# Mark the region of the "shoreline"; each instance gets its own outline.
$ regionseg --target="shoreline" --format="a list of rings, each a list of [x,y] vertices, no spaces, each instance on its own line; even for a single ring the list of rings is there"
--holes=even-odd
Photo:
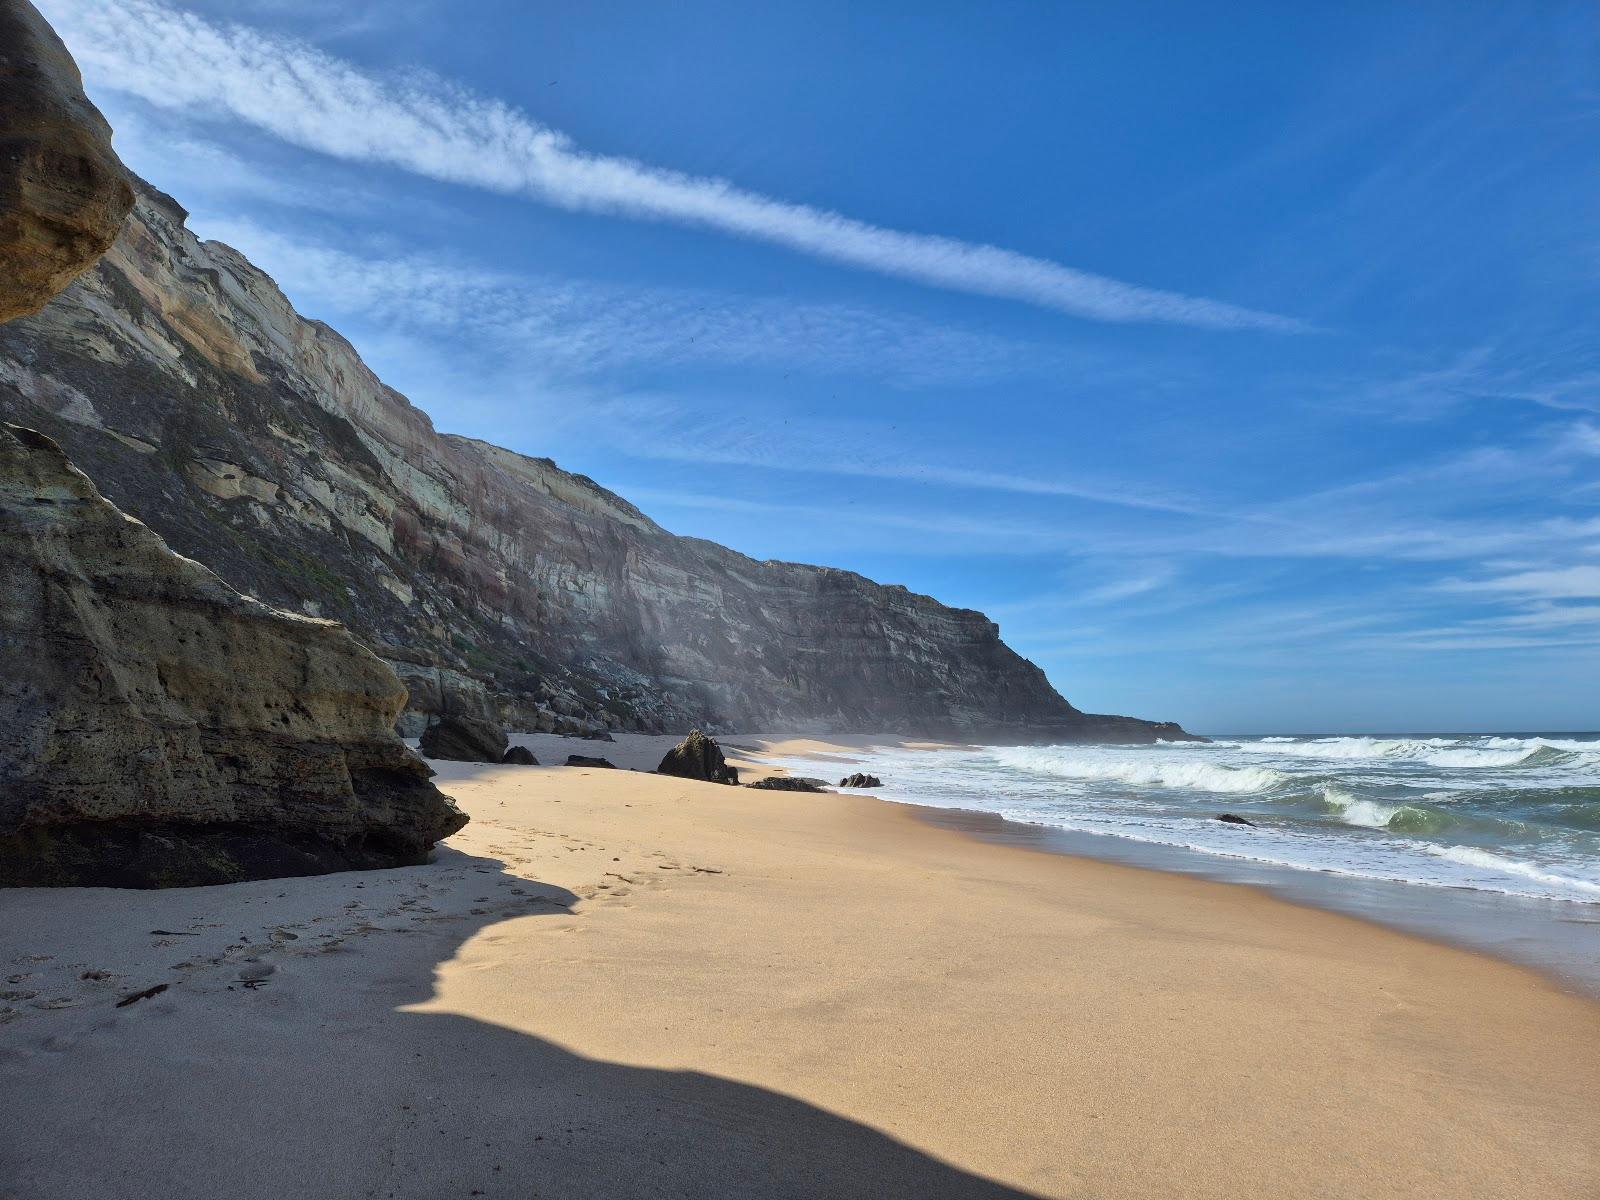
[[[917,819],[996,844],[1253,888],[1290,904],[1352,917],[1378,926],[1529,969],[1572,994],[1600,1002],[1600,902],[1538,899],[1482,889],[1455,887],[1293,867],[1252,858],[1209,853],[1195,848],[1015,819],[979,806],[983,797],[974,794],[971,807],[950,807],[879,795],[880,801],[908,808]],[[871,749],[965,749],[955,744],[906,742],[889,735],[874,735],[833,745],[833,753],[870,755]],[[826,737],[778,741],[772,753],[791,760],[827,743]],[[868,763],[869,758],[840,758],[839,762]]]
[[[474,818],[430,866],[163,892],[34,889],[0,895],[0,964],[35,995],[0,1024],[0,1084],[16,1117],[0,1140],[0,1173],[19,1200],[68,1194],[99,1200],[148,1191],[177,1197],[518,1196],[892,1197],[1442,1195],[1465,1197],[1586,1197],[1600,1172],[1591,1116],[1600,1094],[1600,1008],[1521,967],[1236,885],[985,841],[864,793],[807,794],[730,788],[620,770],[440,764],[440,783]],[[659,742],[641,738],[603,744],[528,738],[545,752],[602,754],[624,767],[649,761]],[[726,743],[768,752],[785,741],[734,735]],[[122,1009],[116,1000],[164,981],[168,989]]]

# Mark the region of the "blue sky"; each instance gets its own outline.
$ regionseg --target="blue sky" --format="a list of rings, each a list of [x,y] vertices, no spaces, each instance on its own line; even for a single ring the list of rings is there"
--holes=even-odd
[[[475,3],[292,0],[38,0],[74,52],[129,164],[190,207],[197,232],[235,244],[275,276],[302,312],[332,323],[441,427],[554,458],[633,499],[667,527],[766,557],[832,563],[989,613],[1075,704],[1221,730],[1593,729],[1600,720],[1600,109],[1600,23],[1593,5],[1110,5]]]

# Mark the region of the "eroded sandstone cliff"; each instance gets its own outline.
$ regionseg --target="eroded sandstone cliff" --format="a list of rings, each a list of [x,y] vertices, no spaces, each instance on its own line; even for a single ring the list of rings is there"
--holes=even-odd
[[[111,148],[111,131],[105,120],[83,94],[78,68],[57,36],[28,0],[0,0],[0,321],[35,312],[109,248],[134,200],[129,178]]]
[[[393,672],[337,624],[272,609],[239,594],[201,565],[172,553],[154,532],[111,505],[48,437],[32,429],[0,424],[0,886],[73,884],[167,886],[421,862],[434,842],[464,825],[465,817],[429,783],[430,771],[392,732],[408,691]],[[27,0],[0,0],[0,319],[38,310],[110,245],[133,202],[132,189],[110,147],[110,130],[85,98],[71,58]]]
[[[228,246],[196,240],[174,200],[143,186],[133,216],[107,257],[39,315],[0,328],[0,414],[50,431],[117,504],[145,520],[175,547],[261,600],[340,620],[396,665],[413,689],[412,733],[423,711],[492,715],[515,727],[569,731],[709,727],[867,728],[929,734],[1140,741],[1182,735],[1174,726],[1081,714],[1056,693],[1039,669],[1008,649],[987,617],[837,569],[751,559],[705,541],[674,536],[592,480],[489,444],[436,432],[428,417],[379,380],[333,329],[298,315],[273,281]]]
[[[150,529],[115,509],[47,436],[17,426],[0,426],[0,697],[0,766],[0,885],[89,883],[118,886],[193,884],[423,861],[432,843],[465,825],[465,817],[428,782],[431,771],[391,732],[406,692],[393,673],[333,622],[281,612],[239,594],[198,563],[173,554]]]

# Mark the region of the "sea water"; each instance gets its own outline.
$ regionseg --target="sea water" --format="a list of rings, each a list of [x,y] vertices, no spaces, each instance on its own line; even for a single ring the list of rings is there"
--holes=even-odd
[[[1271,886],[1298,898],[1435,935],[1466,941],[1554,971],[1589,991],[1600,990],[1600,734],[1518,734],[1448,736],[1216,736],[1208,743],[1162,743],[1152,746],[977,746],[935,752],[901,749],[867,751],[862,768],[884,777],[883,798],[932,808],[993,813],[1014,824],[1011,836],[1068,851]],[[817,761],[791,763],[808,774],[819,773]],[[1252,822],[1245,826],[1217,820],[1225,812]]]

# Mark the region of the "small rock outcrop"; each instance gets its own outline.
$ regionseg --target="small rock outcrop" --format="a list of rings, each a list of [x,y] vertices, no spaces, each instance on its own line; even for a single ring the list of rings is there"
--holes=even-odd
[[[237,593],[203,566],[172,553],[155,533],[110,504],[49,438],[30,430],[6,425],[0,428],[0,809],[0,885],[180,886],[423,862],[434,842],[462,828],[467,818],[429,782],[430,771],[391,730],[407,696],[397,677],[335,622],[284,613]]]
[[[873,775],[857,772],[841,779],[837,786],[847,788],[877,788],[882,786],[882,780]]]
[[[665,755],[657,769],[656,773],[711,782],[736,785],[738,781],[737,769],[727,764],[720,747],[716,741],[697,729]]]
[[[1221,822],[1234,825],[1245,826],[1255,828],[1255,823],[1241,816],[1231,813],[1222,813],[1217,815],[1216,819]]]
[[[420,737],[420,750],[426,758],[466,762],[499,763],[503,761],[508,749],[508,736],[499,726],[477,718],[464,716],[444,716],[425,730]]]
[[[507,749],[502,759],[503,764],[513,765],[536,766],[540,765],[538,759],[527,746],[513,745]]]
[[[592,757],[573,754],[568,756],[566,766],[595,768],[616,769],[615,764],[602,757]]]
[[[76,277],[97,262],[115,240],[135,200],[129,177],[111,148],[111,130],[98,110],[84,96],[80,73],[64,45],[28,0],[0,0],[0,322],[36,312]]]
[[[773,790],[818,793],[829,791],[825,780],[808,777],[786,776],[772,776],[744,785],[750,788],[760,790]]]

